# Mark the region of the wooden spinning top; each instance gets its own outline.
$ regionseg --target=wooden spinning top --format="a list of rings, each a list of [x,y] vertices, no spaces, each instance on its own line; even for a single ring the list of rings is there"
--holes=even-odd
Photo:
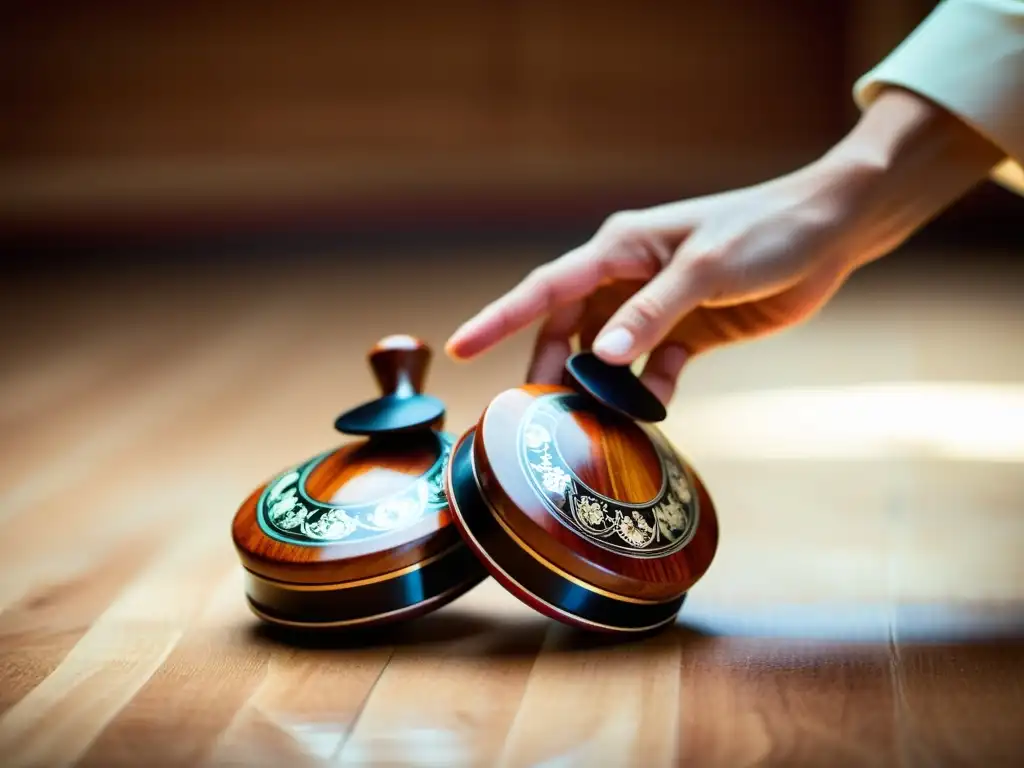
[[[594,631],[618,633],[646,632],[673,622],[689,590],[709,568],[717,549],[718,527],[714,506],[701,480],[652,423],[665,419],[665,408],[627,367],[609,366],[591,353],[580,353],[568,361],[563,386],[526,385],[504,391],[491,401],[478,422],[455,443],[445,480],[456,526],[495,579],[522,601],[553,619]]]
[[[383,396],[340,415],[334,425],[341,432],[359,437],[286,469],[255,490],[238,509],[232,526],[233,541],[244,568],[246,597],[254,613],[268,622],[302,628],[330,628],[379,624],[423,614],[446,604],[484,579],[487,574],[453,527],[444,489],[444,472],[454,438],[443,431],[445,408],[440,401],[421,392],[432,353],[423,342],[408,336],[392,336],[379,341],[368,356]]]

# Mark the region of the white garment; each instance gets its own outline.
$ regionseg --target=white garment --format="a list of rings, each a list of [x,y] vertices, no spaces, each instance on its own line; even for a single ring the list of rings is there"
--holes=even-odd
[[[1024,0],[943,0],[912,34],[883,61],[859,79],[854,87],[854,99],[861,109],[867,108],[887,84],[901,87],[927,98],[955,114],[1006,153],[1007,159],[993,170],[992,180],[1024,196]]]

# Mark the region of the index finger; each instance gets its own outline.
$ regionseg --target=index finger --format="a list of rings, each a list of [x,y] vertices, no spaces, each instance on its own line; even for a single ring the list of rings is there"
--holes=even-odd
[[[466,359],[475,356],[529,325],[536,320],[588,295],[598,287],[606,278],[601,259],[595,257],[590,247],[584,246],[534,270],[507,293],[486,307],[465,323],[451,336],[446,345],[446,351],[455,358]]]

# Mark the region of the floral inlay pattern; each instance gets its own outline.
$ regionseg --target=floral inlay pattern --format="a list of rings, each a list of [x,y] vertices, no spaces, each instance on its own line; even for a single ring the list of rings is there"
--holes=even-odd
[[[438,436],[439,454],[431,468],[402,491],[389,497],[360,504],[344,505],[323,503],[311,498],[304,488],[310,474],[331,452],[326,452],[280,475],[269,483],[257,503],[257,520],[263,531],[273,538],[293,544],[318,545],[362,540],[410,526],[431,512],[445,506],[444,472],[452,445],[451,437],[441,432]]]
[[[618,520],[618,532],[621,537],[634,547],[643,547],[653,539],[655,529],[644,519],[638,511],[634,510],[631,517],[620,516]]]
[[[606,502],[600,501],[588,496],[582,496],[577,503],[577,515],[582,523],[589,528],[594,529],[604,528],[606,520],[613,517],[609,511]]]
[[[688,474],[673,450],[656,431],[645,430],[661,460],[664,482],[661,490],[650,503],[633,505],[608,498],[588,487],[572,470],[559,452],[554,437],[558,421],[581,402],[576,395],[555,394],[538,398],[524,417],[519,449],[523,469],[538,494],[561,521],[599,547],[636,557],[660,557],[676,552],[687,544],[695,533],[698,520],[698,509]]]

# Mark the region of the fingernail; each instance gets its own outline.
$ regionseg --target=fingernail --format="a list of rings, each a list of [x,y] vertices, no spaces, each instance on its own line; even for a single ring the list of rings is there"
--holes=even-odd
[[[604,354],[615,357],[620,357],[629,353],[634,343],[634,337],[631,332],[623,328],[616,328],[597,339],[593,347],[594,353]]]

